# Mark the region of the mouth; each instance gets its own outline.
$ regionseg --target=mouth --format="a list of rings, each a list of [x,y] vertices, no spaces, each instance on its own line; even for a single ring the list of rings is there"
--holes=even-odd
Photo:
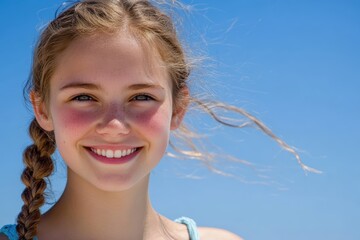
[[[129,148],[123,149],[109,149],[103,148],[89,147],[85,147],[85,148],[90,155],[95,159],[103,163],[110,164],[120,164],[128,162],[132,160],[139,153],[142,148],[142,147]]]
[[[106,157],[109,158],[119,158],[127,156],[131,154],[137,150],[139,148],[132,148],[121,150],[102,149],[96,148],[90,148],[91,151],[100,156]]]

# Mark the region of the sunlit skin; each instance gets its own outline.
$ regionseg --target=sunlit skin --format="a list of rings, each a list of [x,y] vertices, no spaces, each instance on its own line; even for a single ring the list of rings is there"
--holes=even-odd
[[[96,37],[80,39],[72,43],[59,60],[58,67],[51,82],[49,109],[58,149],[71,171],[85,179],[98,188],[108,191],[119,191],[127,189],[149,174],[163,156],[167,145],[170,132],[172,112],[172,104],[171,87],[165,68],[160,66],[160,60],[154,57],[153,65],[148,65],[142,49],[134,39],[119,37],[112,38]],[[134,159],[125,164],[102,164],[92,158],[89,153],[89,147],[108,149],[118,149],[141,148]]]
[[[148,194],[149,174],[164,156],[171,130],[178,128],[186,109],[173,109],[172,88],[166,68],[154,49],[140,44],[126,32],[118,32],[111,35],[103,33],[76,39],[64,51],[57,59],[57,66],[50,82],[50,100],[42,103],[34,92],[31,96],[36,118],[42,128],[48,131],[54,131],[57,148],[68,167],[67,184],[61,197],[51,209],[42,215],[38,228],[38,239],[71,240],[106,239],[127,240],[133,239],[152,240],[163,240],[168,239],[189,240],[186,225],[176,223],[160,215],[152,208]],[[113,150],[136,149],[136,151],[128,156],[126,161],[111,163],[112,159],[94,154],[90,148]],[[200,237],[204,240],[220,239],[239,240],[236,236],[224,230],[209,228],[199,228]]]
[[[171,86],[166,69],[155,51],[145,51],[131,35],[120,32],[112,35],[100,34],[75,40],[58,58],[57,67],[50,83],[50,100],[46,103],[34,104],[36,117],[41,126],[48,131],[54,131],[58,150],[68,167],[68,180],[64,193],[52,209],[43,215],[39,227],[39,237],[47,238],[78,239],[91,239],[113,239],[121,235],[125,239],[159,239],[164,234],[160,230],[159,217],[151,207],[147,193],[150,172],[158,163],[164,154],[168,143],[170,131],[178,127],[178,116],[173,115]],[[119,164],[108,164],[98,161],[91,153],[90,148],[117,150],[137,148],[137,152],[129,161]],[[162,217],[165,224],[171,229],[182,230],[183,237],[187,235],[183,225],[173,223]],[[33,94],[33,102],[37,102],[36,96]],[[88,232],[88,236],[82,236],[83,232]],[[122,228],[114,226],[127,226]]]

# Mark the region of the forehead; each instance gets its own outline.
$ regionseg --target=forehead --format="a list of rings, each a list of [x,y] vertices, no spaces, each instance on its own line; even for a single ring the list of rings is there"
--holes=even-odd
[[[125,79],[135,81],[140,81],[144,79],[155,81],[160,81],[162,85],[169,85],[170,83],[166,67],[155,48],[123,31],[110,34],[108,33],[99,33],[87,36],[79,37],[72,41],[66,49],[61,53],[57,59],[55,71],[53,78],[55,79],[60,78],[64,79],[73,77],[92,78],[90,79],[103,78],[101,79],[112,78]]]

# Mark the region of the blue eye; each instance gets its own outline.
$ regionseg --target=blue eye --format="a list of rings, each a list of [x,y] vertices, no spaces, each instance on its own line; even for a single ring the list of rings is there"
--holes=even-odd
[[[146,94],[140,94],[135,96],[131,99],[133,100],[138,101],[147,101],[154,100],[154,98]]]
[[[94,98],[88,95],[82,94],[84,95],[79,95],[74,97],[72,100],[78,101],[80,102],[89,101],[93,101],[94,99]]]

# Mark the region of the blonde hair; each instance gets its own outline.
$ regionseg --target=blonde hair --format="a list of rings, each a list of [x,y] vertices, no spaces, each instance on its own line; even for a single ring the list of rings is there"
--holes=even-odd
[[[188,103],[199,107],[220,123],[227,126],[239,128],[252,124],[256,126],[272,138],[284,149],[294,154],[302,168],[310,171],[314,170],[304,165],[296,151],[275,135],[259,120],[242,109],[219,102],[205,101],[192,96],[188,97],[184,90],[188,89],[187,81],[190,75],[191,65],[178,38],[177,33],[171,18],[148,0],[84,0],[75,3],[65,9],[51,22],[47,26],[41,34],[34,52],[32,71],[26,88],[28,92],[34,92],[43,102],[47,103],[49,98],[50,81],[55,70],[57,57],[76,38],[101,32],[112,33],[120,29],[126,30],[126,33],[132,34],[141,43],[154,47],[166,65],[173,87],[172,92],[174,105],[174,109],[187,107]],[[21,178],[26,187],[22,194],[24,204],[17,219],[17,231],[20,239],[32,239],[37,233],[37,226],[41,216],[39,208],[44,204],[44,192],[46,188],[46,183],[44,179],[51,175],[54,167],[51,157],[56,147],[54,132],[48,132],[41,128],[34,118],[29,129],[33,142],[24,152],[24,160],[25,168]],[[183,142],[190,150],[181,149],[170,142],[170,146],[183,157],[197,159],[205,163],[212,170],[216,169],[211,167],[211,154],[200,150],[193,140],[198,136],[183,123],[173,134]],[[238,125],[230,123],[216,113],[216,108],[221,108],[238,113],[250,120],[247,124]]]

